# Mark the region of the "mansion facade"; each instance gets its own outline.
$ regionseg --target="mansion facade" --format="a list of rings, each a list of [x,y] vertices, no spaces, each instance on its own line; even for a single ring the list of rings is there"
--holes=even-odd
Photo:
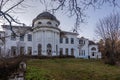
[[[13,57],[18,55],[21,54],[30,55],[47,56],[54,56],[67,55],[71,55],[76,57],[77,58],[101,58],[101,54],[98,49],[98,45],[94,43],[94,42],[87,39],[83,37],[79,38],[78,37],[79,34],[74,32],[72,32],[62,31],[59,27],[60,23],[56,18],[56,17],[48,12],[44,12],[40,14],[33,20],[32,26],[12,26],[13,29],[16,34],[16,35],[11,31],[11,27],[8,25],[3,25],[1,26],[3,30],[0,31],[0,35],[1,39],[0,44],[0,53],[1,55]]]

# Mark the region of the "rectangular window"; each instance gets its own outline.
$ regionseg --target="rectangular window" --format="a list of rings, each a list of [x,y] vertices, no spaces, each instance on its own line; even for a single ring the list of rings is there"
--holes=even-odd
[[[16,40],[16,35],[12,33],[11,34],[11,40]]]
[[[16,46],[12,46],[11,48],[11,52],[12,56],[16,56],[16,48],[17,50]]]
[[[28,41],[32,41],[32,36],[33,35],[29,34],[28,34],[27,38],[28,36]]]
[[[69,43],[69,39],[67,37],[66,39],[66,44],[68,44]]]
[[[74,44],[74,38],[71,38],[71,44]]]
[[[24,41],[24,35],[20,35],[20,41]]]
[[[28,47],[28,55],[31,55],[32,53],[32,47]]]
[[[64,38],[60,37],[60,43],[63,43],[63,39]]]
[[[66,55],[68,55],[68,48],[66,48],[65,53],[66,51]]]

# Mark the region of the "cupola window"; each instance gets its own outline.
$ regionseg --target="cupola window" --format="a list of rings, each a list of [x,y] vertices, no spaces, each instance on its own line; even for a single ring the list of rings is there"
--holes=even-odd
[[[42,24],[42,22],[38,22],[38,24]]]
[[[56,23],[56,28],[58,26]]]
[[[47,24],[51,25],[52,23],[48,21]]]

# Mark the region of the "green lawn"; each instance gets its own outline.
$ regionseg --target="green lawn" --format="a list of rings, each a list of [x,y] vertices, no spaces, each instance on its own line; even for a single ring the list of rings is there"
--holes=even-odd
[[[120,67],[116,66],[112,66],[104,64],[102,61],[97,60],[93,60],[77,59],[30,59],[32,60],[28,60],[27,64],[27,68],[26,77],[25,75],[26,80],[120,80]]]

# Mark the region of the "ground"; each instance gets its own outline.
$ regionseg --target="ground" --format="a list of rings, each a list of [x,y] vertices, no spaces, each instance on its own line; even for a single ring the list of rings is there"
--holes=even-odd
[[[120,80],[120,67],[118,66],[112,66],[105,64],[100,60],[93,60],[77,59],[30,59],[32,60],[28,60],[27,69],[25,78],[27,79],[25,80]]]

